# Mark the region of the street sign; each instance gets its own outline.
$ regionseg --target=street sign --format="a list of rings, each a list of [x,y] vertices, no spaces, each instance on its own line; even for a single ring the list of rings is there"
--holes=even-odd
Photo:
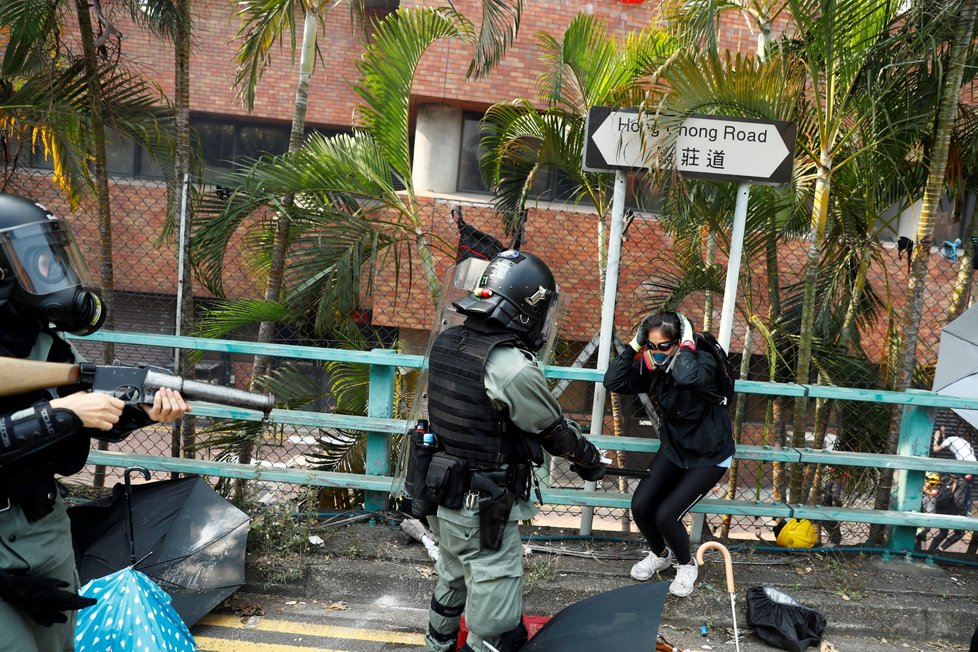
[[[717,116],[692,115],[676,128],[673,166],[683,175],[709,179],[777,184],[790,181],[797,126],[791,122],[758,120]],[[635,110],[595,107],[588,113],[583,169],[593,171],[648,169],[655,148],[664,142],[671,130],[655,128],[652,114],[642,116]]]

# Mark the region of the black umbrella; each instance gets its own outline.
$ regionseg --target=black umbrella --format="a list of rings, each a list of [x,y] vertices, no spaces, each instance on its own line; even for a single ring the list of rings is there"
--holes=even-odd
[[[592,652],[596,650],[619,650],[631,652],[654,652],[662,612],[669,582],[656,582],[630,585],[589,597],[562,610],[543,626],[521,650],[525,652]]]
[[[120,484],[115,486],[113,496],[69,509],[78,570],[82,584],[130,566],[146,574],[172,596],[172,606],[190,628],[244,582],[245,554],[249,517],[218,494],[200,477],[191,477],[133,486],[129,496]]]

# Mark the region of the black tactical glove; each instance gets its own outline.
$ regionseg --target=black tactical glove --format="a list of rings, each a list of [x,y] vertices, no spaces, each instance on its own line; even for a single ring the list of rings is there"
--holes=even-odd
[[[635,335],[633,339],[630,343],[631,346],[636,352],[648,344],[648,338],[649,324],[652,318],[652,314],[644,318],[637,327]]]
[[[593,443],[583,437],[580,437],[574,452],[569,458],[572,463],[589,468],[597,466],[601,463],[601,456],[600,452]]]
[[[578,464],[571,464],[570,468],[581,477],[584,481],[596,482],[604,477],[606,468],[607,465],[601,463],[593,467],[584,467]]]
[[[40,626],[49,627],[55,623],[65,623],[67,619],[66,611],[77,610],[97,604],[95,599],[82,597],[74,592],[63,590],[71,585],[67,582],[52,578],[33,576],[21,573],[14,573],[0,570],[0,599],[8,602],[17,609],[26,613]]]

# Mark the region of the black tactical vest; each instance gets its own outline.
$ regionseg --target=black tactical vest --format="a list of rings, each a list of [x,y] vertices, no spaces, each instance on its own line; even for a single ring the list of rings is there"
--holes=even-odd
[[[527,455],[521,452],[521,432],[508,419],[494,410],[485,390],[484,378],[486,362],[493,348],[503,345],[520,346],[521,342],[515,335],[507,333],[482,334],[460,325],[447,330],[437,337],[431,351],[429,362],[428,412],[431,432],[436,435],[447,453],[465,459],[474,467],[492,468],[504,463],[525,461]]]

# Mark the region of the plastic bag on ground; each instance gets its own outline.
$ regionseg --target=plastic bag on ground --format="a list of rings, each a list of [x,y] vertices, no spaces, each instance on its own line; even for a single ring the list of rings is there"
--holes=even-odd
[[[791,652],[802,652],[810,647],[819,645],[827,623],[823,614],[799,603],[792,597],[776,589],[769,587],[751,587],[746,591],[747,613],[747,622],[757,636],[764,641],[781,649]]]

